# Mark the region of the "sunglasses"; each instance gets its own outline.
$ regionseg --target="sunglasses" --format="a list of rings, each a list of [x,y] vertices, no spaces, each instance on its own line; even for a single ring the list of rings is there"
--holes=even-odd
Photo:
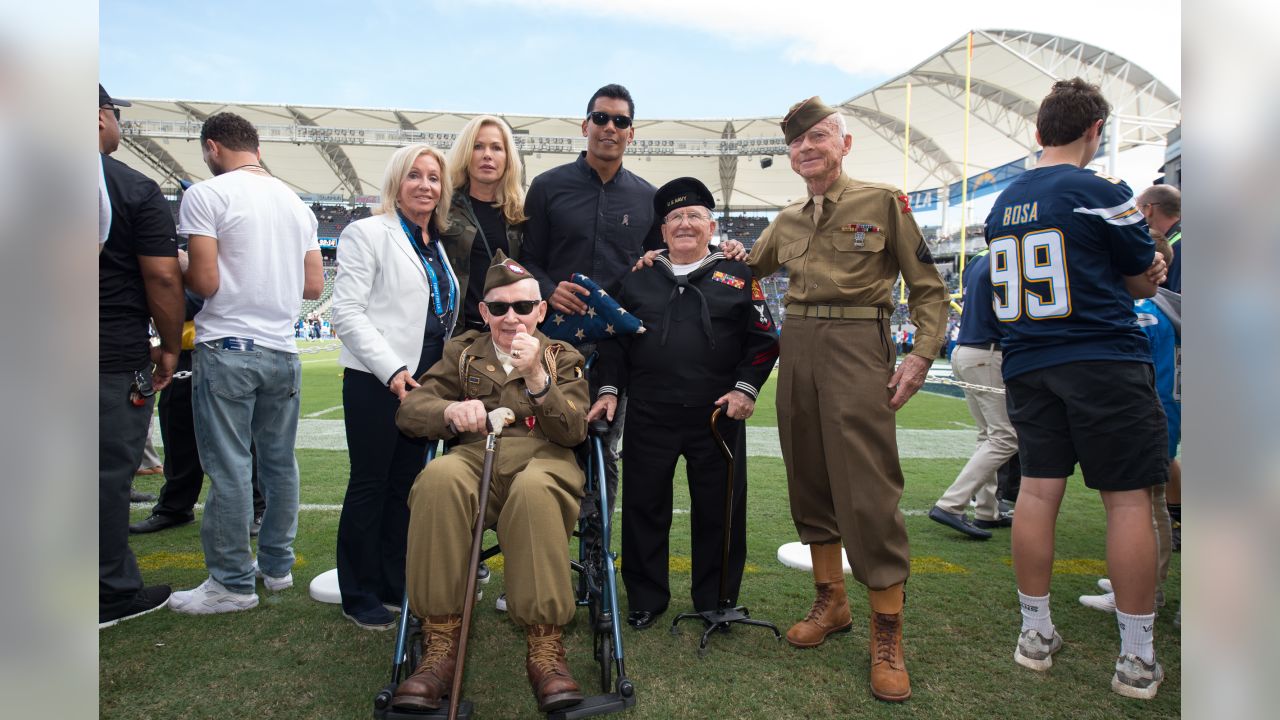
[[[487,307],[491,315],[497,317],[505,316],[509,309],[514,308],[518,315],[526,315],[532,313],[541,301],[539,300],[525,300],[521,301],[510,302],[492,301],[484,301],[485,306]]]
[[[99,109],[107,109],[112,111],[116,120],[119,121],[121,117],[121,111],[119,107],[110,105],[102,105]]]
[[[625,115],[611,115],[607,113],[598,111],[593,111],[587,115],[595,125],[604,126],[612,119],[615,127],[620,130],[624,130],[631,126],[632,118]]]

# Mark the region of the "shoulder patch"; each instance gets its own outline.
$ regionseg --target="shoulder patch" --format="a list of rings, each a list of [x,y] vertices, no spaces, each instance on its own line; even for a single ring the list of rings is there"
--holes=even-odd
[[[897,198],[902,214],[909,214],[913,211],[910,206],[910,199],[908,195],[898,193]]]
[[[752,301],[762,301],[766,299],[766,296],[758,279],[753,279],[751,284],[752,294]]]

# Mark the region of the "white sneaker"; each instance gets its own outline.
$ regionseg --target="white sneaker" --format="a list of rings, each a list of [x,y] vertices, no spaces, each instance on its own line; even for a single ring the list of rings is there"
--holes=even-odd
[[[1048,670],[1052,665],[1052,655],[1062,647],[1063,642],[1061,637],[1055,630],[1051,639],[1046,639],[1037,630],[1029,629],[1021,633],[1015,650],[1014,659],[1018,664],[1033,670],[1042,671]]]
[[[1118,656],[1111,685],[1113,691],[1125,697],[1148,700],[1154,698],[1160,685],[1164,678],[1164,672],[1159,662],[1154,660],[1149,664],[1137,656],[1132,654]]]
[[[1116,609],[1113,586],[1109,578],[1100,578],[1097,582],[1098,587],[1107,595],[1091,596],[1080,596],[1080,602],[1088,607],[1106,612],[1114,613]],[[1165,596],[1161,588],[1157,588],[1155,595],[1155,606],[1157,610],[1164,607],[1166,603]],[[1095,598],[1097,602],[1089,602],[1085,598]],[[1109,601],[1102,599],[1107,596],[1111,597]]]
[[[247,594],[232,593],[219,583],[210,577],[199,586],[191,590],[175,592],[170,596],[168,604],[171,609],[179,613],[202,615],[226,613],[252,609],[258,605],[259,599],[257,593]]]
[[[263,580],[265,587],[272,592],[279,592],[293,587],[293,580],[291,572],[286,573],[284,577],[274,577],[265,575],[260,568],[255,558],[253,565],[255,577]]]
[[[1079,596],[1079,602],[1086,607],[1100,611],[1110,613],[1116,613],[1116,602],[1114,592],[1106,592],[1105,594],[1095,595],[1085,595]]]
[[[508,608],[506,595],[507,594],[503,593],[498,596],[495,605],[496,610],[500,612],[507,612]]]

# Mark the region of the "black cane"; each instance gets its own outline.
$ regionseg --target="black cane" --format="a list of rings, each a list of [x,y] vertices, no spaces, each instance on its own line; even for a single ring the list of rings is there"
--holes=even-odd
[[[734,606],[728,592],[727,582],[732,526],[735,478],[735,461],[732,452],[718,429],[717,422],[725,410],[725,406],[717,406],[710,419],[711,433],[726,462],[727,470],[723,514],[722,557],[720,571],[717,610],[688,612],[677,615],[671,624],[671,632],[675,635],[677,626],[682,620],[697,618],[704,622],[704,631],[699,642],[699,655],[705,653],[709,636],[716,630],[727,631],[732,624],[743,624],[764,627],[772,631],[776,639],[781,639],[781,634],[773,623],[750,618],[749,610],[743,606]]]
[[[712,434],[720,451],[726,462],[727,468],[726,488],[724,495],[722,549],[722,557],[718,596],[720,610],[729,609],[733,604],[728,596],[726,571],[729,565],[730,545],[735,484],[735,464],[733,454],[719,431],[717,423],[726,406],[716,406],[711,417],[710,424]]]
[[[496,450],[497,439],[505,425],[514,421],[514,413],[506,408],[498,408],[488,414],[486,422],[488,433],[485,443],[485,453],[478,500],[478,513],[474,528],[466,584],[460,632],[456,670],[453,678],[448,715],[449,720],[456,720],[461,697],[468,636],[474,607],[478,568],[480,561],[488,499]]]

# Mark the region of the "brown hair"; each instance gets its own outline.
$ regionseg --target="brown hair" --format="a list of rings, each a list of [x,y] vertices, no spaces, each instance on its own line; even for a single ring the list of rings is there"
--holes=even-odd
[[[1089,83],[1077,77],[1070,80],[1063,80],[1055,82],[1051,91],[1041,103],[1036,120],[1036,128],[1043,146],[1050,147],[1067,145],[1077,140],[1098,120],[1105,120],[1110,112],[1110,106],[1098,86]]]

